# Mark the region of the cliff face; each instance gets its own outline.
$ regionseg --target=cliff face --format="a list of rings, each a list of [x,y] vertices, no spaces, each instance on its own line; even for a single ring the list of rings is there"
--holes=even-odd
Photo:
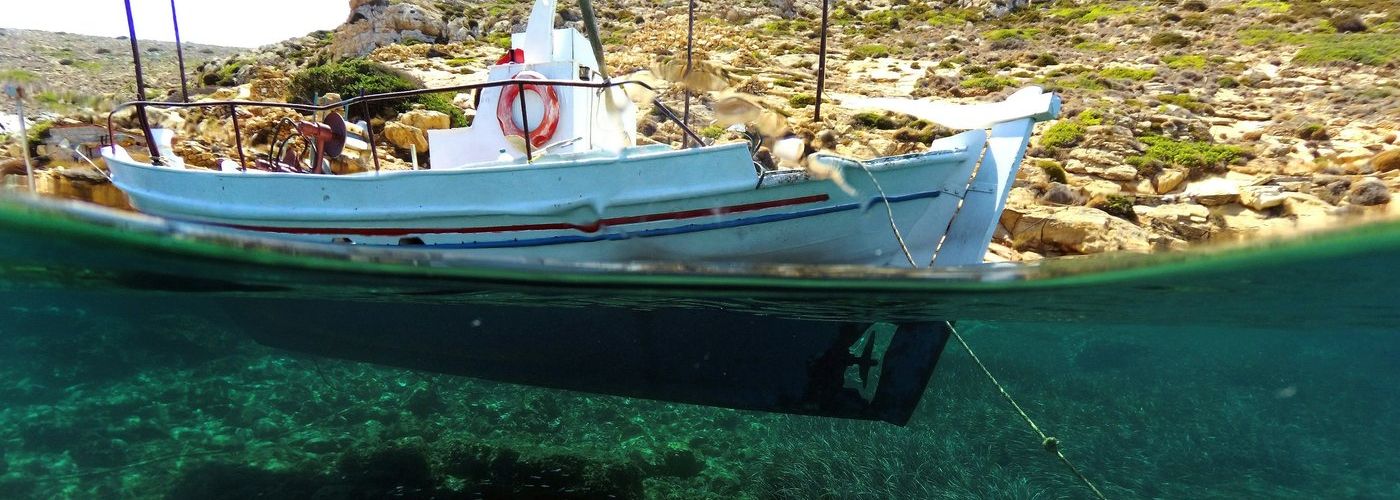
[[[1117,250],[1148,251],[1337,222],[1341,217],[1390,214],[1390,194],[1400,187],[1400,84],[1394,76],[1400,63],[1400,2],[1351,0],[1272,2],[1253,0],[1182,1],[1030,2],[1019,0],[859,1],[834,4],[823,120],[812,120],[820,2],[809,0],[751,0],[734,3],[698,2],[694,53],[709,76],[780,118],[785,130],[809,139],[810,146],[861,157],[915,151],[946,131],[901,114],[862,109],[861,96],[968,101],[996,100],[1028,84],[1060,91],[1067,105],[1064,119],[1040,127],[1016,185],[994,252],[1013,259]],[[347,22],[332,32],[318,33],[201,66],[202,80],[230,87],[219,95],[282,99],[289,76],[341,57],[364,57],[432,86],[478,81],[514,31],[521,30],[531,3],[449,0],[353,1]],[[596,3],[611,73],[656,80],[683,58],[687,25],[685,2],[624,1]],[[734,139],[713,123],[721,92],[701,92],[692,99],[693,126],[717,141]],[[649,140],[678,144],[681,135],[675,126],[646,117],[639,127]],[[555,24],[582,29],[576,5],[562,1]],[[404,120],[389,120],[399,147],[419,142]],[[659,97],[678,106],[683,92],[671,85]],[[471,98],[458,95],[455,105],[471,116]],[[194,116],[183,125],[192,131],[210,128]],[[402,152],[385,143],[386,158]]]

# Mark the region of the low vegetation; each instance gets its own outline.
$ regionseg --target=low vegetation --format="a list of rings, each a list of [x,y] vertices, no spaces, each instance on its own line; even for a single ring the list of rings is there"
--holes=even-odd
[[[405,91],[422,88],[421,84],[385,66],[363,59],[349,59],[308,68],[293,75],[288,89],[290,100],[296,102],[311,103],[321,96],[330,93],[335,93],[347,98],[365,94]],[[453,126],[458,127],[467,125],[465,114],[452,103],[449,97],[439,94],[429,94],[394,102],[383,102],[370,105],[371,112],[380,115],[405,111],[411,108],[413,104],[419,104],[430,110],[442,112],[449,116]]]

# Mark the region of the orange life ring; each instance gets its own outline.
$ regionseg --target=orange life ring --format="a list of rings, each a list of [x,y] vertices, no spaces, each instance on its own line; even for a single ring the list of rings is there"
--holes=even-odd
[[[497,116],[502,132],[508,139],[514,137],[523,142],[526,133],[514,124],[513,115],[513,106],[520,102],[521,89],[536,93],[543,102],[544,106],[543,117],[539,123],[529,134],[529,144],[536,148],[543,147],[554,134],[560,120],[560,108],[557,94],[552,86],[532,84],[524,85],[508,85],[503,87],[497,105]],[[546,79],[544,75],[531,71],[522,71],[514,76],[515,79]]]

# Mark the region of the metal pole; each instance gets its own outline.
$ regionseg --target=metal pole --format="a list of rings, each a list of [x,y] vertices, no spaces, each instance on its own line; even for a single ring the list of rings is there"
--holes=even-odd
[[[24,88],[18,88],[15,96],[16,101],[20,132],[20,143],[22,147],[27,179],[29,188],[32,193],[37,193],[31,162],[28,138],[23,106],[23,102],[25,95]]]
[[[688,27],[686,53],[686,66],[683,80],[686,84],[684,95],[684,100],[683,121],[685,125],[689,126],[690,110],[691,90],[688,85],[693,62],[693,42],[695,11],[695,0],[688,0]],[[683,135],[683,142],[682,147],[688,147],[689,143],[689,137]]]
[[[822,5],[822,17],[820,31],[820,49],[818,70],[817,77],[817,86],[814,113],[814,121],[821,122],[821,109],[824,87],[827,47],[829,0],[823,0]]]
[[[528,116],[526,102],[524,92],[525,87],[521,84],[517,84],[519,101],[521,109],[522,125],[524,136],[526,157],[527,163],[531,163],[533,154],[531,140],[531,133],[528,120]]]
[[[364,101],[365,121],[366,125],[365,129],[373,161],[376,175],[380,170],[380,162],[375,145],[375,138],[373,130],[373,115],[368,101]],[[364,96],[364,92],[362,89],[359,93],[360,98]]]
[[[137,101],[145,101],[146,97],[139,48],[135,30],[130,0],[124,0],[129,34],[129,39],[132,51],[135,74]],[[157,165],[161,164],[158,150],[145,111],[145,105],[137,105],[137,116],[150,153],[152,163]]]
[[[593,50],[599,67],[597,69],[601,76],[606,80],[608,76],[604,62],[604,58],[601,40],[594,11],[591,0],[579,0],[580,11],[584,21],[588,37],[593,46]]]
[[[240,160],[240,164],[243,170],[247,171],[246,160],[244,154],[239,123],[237,116],[237,110],[235,106],[230,104],[228,108],[232,118],[237,148]],[[280,159],[273,158],[274,163]]]
[[[189,97],[183,51],[176,9],[175,0],[171,0],[171,9],[177,53],[178,64],[180,76],[183,101],[189,103]]]

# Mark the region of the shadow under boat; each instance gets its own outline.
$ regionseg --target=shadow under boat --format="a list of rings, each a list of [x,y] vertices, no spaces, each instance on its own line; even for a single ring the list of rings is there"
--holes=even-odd
[[[462,304],[458,305],[397,303],[387,308],[364,302],[256,299],[233,302],[238,311],[229,311],[255,340],[268,346],[319,355],[512,383],[579,391],[750,410],[884,421],[899,425],[907,423],[918,404],[951,331],[949,323],[921,322],[894,325],[788,319],[721,310],[684,308],[648,310],[602,307],[570,308]]]

